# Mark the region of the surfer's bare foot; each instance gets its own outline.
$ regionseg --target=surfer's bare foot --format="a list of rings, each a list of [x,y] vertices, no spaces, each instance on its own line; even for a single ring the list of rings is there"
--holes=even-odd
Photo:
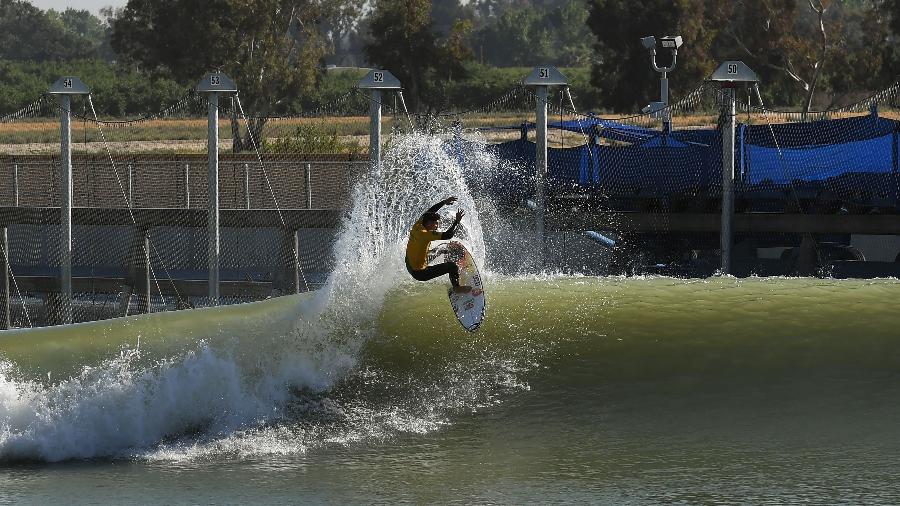
[[[468,293],[472,291],[472,287],[470,286],[455,286],[457,287],[453,287],[454,294],[455,293]]]

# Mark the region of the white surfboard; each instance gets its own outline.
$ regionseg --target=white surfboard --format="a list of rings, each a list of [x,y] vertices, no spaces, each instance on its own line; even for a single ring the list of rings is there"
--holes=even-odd
[[[461,286],[471,286],[472,290],[467,293],[455,293],[451,286],[448,291],[451,307],[460,323],[467,331],[472,332],[476,331],[484,319],[486,303],[482,280],[476,264],[471,254],[462,243],[452,241],[448,244],[439,246],[436,250],[438,260],[454,262],[459,267],[460,281]]]

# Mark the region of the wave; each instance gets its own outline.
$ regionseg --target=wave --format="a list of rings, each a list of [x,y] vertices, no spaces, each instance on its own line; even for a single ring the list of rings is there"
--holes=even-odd
[[[382,162],[355,186],[352,205],[335,245],[336,266],[323,289],[307,295],[232,307],[143,316],[50,329],[33,329],[5,334],[0,341],[0,460],[61,460],[74,458],[127,457],[188,434],[207,445],[245,431],[277,423],[298,398],[327,392],[357,369],[362,347],[378,334],[377,321],[385,296],[405,275],[402,262],[406,233],[421,211],[452,194],[470,214],[459,233],[478,259],[485,256],[476,207],[458,158],[451,156],[441,138],[415,134],[395,137]]]
[[[496,163],[487,153],[468,157],[464,168],[439,137],[414,134],[394,137],[382,163],[355,187],[352,205],[335,246],[336,266],[325,287],[316,292],[243,305],[140,316],[64,327],[7,332],[0,337],[0,461],[96,458],[159,459],[238,458],[300,453],[334,444],[382,440],[408,433],[420,434],[442,429],[464,414],[485,410],[538,387],[577,392],[586,385],[688,376],[722,377],[838,367],[897,369],[900,359],[892,352],[900,317],[892,307],[900,286],[896,281],[769,280],[718,278],[699,282],[658,278],[596,278],[546,275],[517,277],[498,274],[529,264],[528,250],[498,237],[515,236],[518,230],[493,230],[503,225],[472,189],[472,182]],[[460,233],[480,263],[503,267],[486,271],[487,318],[477,334],[465,333],[451,314],[442,283],[412,283],[402,264],[406,234],[420,211],[449,195],[457,195],[468,216]],[[492,225],[486,243],[481,218]]]

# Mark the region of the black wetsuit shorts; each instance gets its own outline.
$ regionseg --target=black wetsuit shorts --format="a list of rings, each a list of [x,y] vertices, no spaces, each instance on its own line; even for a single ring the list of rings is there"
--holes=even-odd
[[[413,278],[419,281],[427,281],[446,274],[450,277],[451,284],[455,287],[459,287],[459,268],[454,262],[446,262],[439,264],[427,266],[425,269],[417,270],[412,269],[407,259],[405,263],[408,271]]]

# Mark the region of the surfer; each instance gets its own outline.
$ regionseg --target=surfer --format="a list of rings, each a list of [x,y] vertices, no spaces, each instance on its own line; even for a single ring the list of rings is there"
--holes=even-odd
[[[457,201],[457,197],[451,196],[428,209],[413,226],[410,232],[406,252],[405,262],[407,270],[413,278],[419,281],[426,281],[447,274],[456,293],[465,293],[471,291],[471,287],[459,285],[459,268],[455,263],[449,261],[429,266],[427,262],[430,243],[435,240],[448,240],[453,237],[460,222],[465,213],[461,208],[457,211],[455,220],[450,228],[443,232],[437,232],[440,216],[437,211],[445,205],[450,205]]]

